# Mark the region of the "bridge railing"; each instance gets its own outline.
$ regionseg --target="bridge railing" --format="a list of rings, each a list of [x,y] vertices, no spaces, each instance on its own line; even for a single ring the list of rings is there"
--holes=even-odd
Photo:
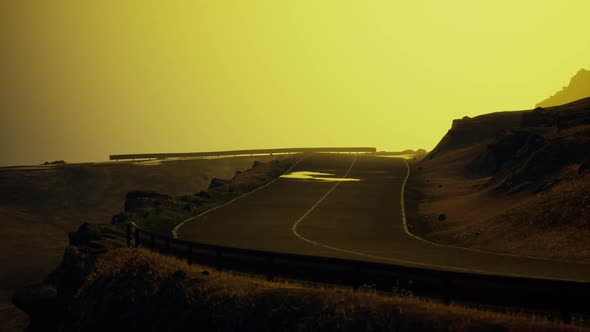
[[[434,297],[446,302],[463,302],[535,310],[541,310],[559,315],[568,323],[573,314],[587,316],[590,312],[590,283],[571,281],[542,279],[514,276],[504,276],[441,270],[426,268],[328,257],[304,255],[239,248],[194,242],[178,239],[147,231],[133,223],[127,228],[127,242],[129,246],[149,248],[186,259],[189,264],[197,263],[225,269],[262,274],[271,279],[278,277],[343,285],[349,285],[354,288],[365,287],[422,297]]]
[[[181,153],[155,153],[133,154],[124,154],[110,155],[109,160],[148,159],[186,158],[195,157],[210,157],[233,156],[249,155],[276,154],[301,153],[310,152],[328,152],[351,153],[375,153],[377,148],[371,147],[321,147],[317,148],[291,148],[269,149],[232,150],[226,151],[197,152]]]

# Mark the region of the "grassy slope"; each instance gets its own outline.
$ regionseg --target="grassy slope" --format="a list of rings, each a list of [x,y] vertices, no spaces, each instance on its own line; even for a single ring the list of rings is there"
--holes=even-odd
[[[453,305],[449,306],[429,301],[375,294],[370,291],[355,292],[349,289],[329,287],[308,287],[292,282],[269,282],[258,278],[213,271],[203,266],[188,266],[181,261],[145,250],[125,249],[112,250],[99,259],[94,270],[86,279],[77,295],[71,315],[67,322],[74,328],[88,331],[117,330],[191,330],[197,327],[204,330],[236,331],[241,330],[272,331],[577,331],[574,327],[551,323],[542,319],[519,314],[511,315],[492,313]]]
[[[590,243],[586,240],[590,235],[590,198],[587,193],[590,188],[590,174],[577,174],[582,160],[573,158],[569,161],[562,157],[557,169],[552,169],[551,163],[556,163],[552,155],[533,155],[522,167],[510,165],[489,175],[467,174],[465,170],[475,157],[484,154],[489,145],[497,142],[498,135],[494,133],[473,139],[466,128],[458,128],[465,131],[465,138],[455,134],[447,135],[432,158],[428,157],[419,165],[413,168],[413,173],[408,184],[408,220],[416,234],[437,242],[509,253],[583,262],[590,262]],[[555,127],[546,128],[541,131],[546,147],[553,144],[563,148],[588,140],[589,125],[578,125],[558,131]],[[517,126],[522,113],[500,114],[491,116],[513,116],[512,125]],[[458,145],[446,144],[450,139],[464,139]],[[448,218],[444,221],[438,221],[439,213],[444,213]],[[498,132],[510,123],[499,124]],[[535,189],[549,184],[554,184],[541,190]],[[587,99],[581,107],[589,107]],[[491,124],[483,123],[488,128],[492,128]],[[419,201],[418,206],[411,201]]]
[[[121,163],[111,164],[88,164],[22,168],[0,168],[0,323],[18,314],[12,305],[8,304],[13,289],[35,282],[57,265],[67,244],[67,232],[76,229],[81,222],[109,223],[112,216],[122,209],[126,192],[133,190],[152,190],[171,195],[184,195],[207,189],[212,178],[231,178],[237,170],[246,170],[257,160],[265,162],[274,158],[260,156],[203,160],[198,159],[160,162]]]

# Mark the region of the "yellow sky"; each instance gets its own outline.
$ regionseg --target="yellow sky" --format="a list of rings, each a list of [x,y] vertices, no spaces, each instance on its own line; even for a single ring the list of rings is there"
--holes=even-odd
[[[285,1],[110,1],[18,1],[0,2],[0,165],[34,163],[50,160],[83,161],[102,160],[115,153],[180,152],[230,149],[310,146],[376,146],[380,151],[413,148],[431,149],[450,127],[451,119],[496,111],[530,108],[568,83],[570,77],[583,67],[590,69],[590,0],[535,0],[327,1],[309,0]]]

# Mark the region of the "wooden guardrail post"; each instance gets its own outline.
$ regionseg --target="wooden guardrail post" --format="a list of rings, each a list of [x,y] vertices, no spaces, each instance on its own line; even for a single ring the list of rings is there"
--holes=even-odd
[[[353,267],[352,276],[352,282],[353,288],[354,290],[358,290],[360,288],[361,282],[361,270],[359,265],[357,264],[356,263]]]
[[[139,229],[135,228],[134,236],[135,244],[135,248],[138,248],[140,240],[139,239]]]
[[[267,254],[265,255],[266,269],[266,273],[267,279],[268,281],[272,281],[274,279],[275,273],[274,262],[274,258],[272,254]]]
[[[449,276],[445,276],[443,280],[444,284],[442,298],[443,296],[443,303],[450,305],[453,291],[454,291],[453,278]]]
[[[561,317],[564,324],[571,324],[572,319],[572,315],[571,312],[575,305],[571,299],[570,298],[570,293],[569,289],[565,288],[566,289],[561,289],[560,304],[559,304],[561,308]]]
[[[192,255],[193,247],[192,243],[190,243],[188,244],[187,257],[188,265],[192,265]]]
[[[128,248],[131,247],[131,230],[132,226],[131,224],[127,224],[126,229],[126,243]]]
[[[216,264],[217,268],[221,270],[222,268],[222,264],[223,258],[221,249],[216,249]]]

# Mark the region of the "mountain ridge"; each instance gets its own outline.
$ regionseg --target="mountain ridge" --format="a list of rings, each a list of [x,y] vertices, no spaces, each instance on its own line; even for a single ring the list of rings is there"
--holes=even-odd
[[[536,107],[549,107],[563,105],[583,98],[590,97],[590,70],[582,68],[570,79],[569,85],[564,87],[559,91],[550,97],[536,104]]]

